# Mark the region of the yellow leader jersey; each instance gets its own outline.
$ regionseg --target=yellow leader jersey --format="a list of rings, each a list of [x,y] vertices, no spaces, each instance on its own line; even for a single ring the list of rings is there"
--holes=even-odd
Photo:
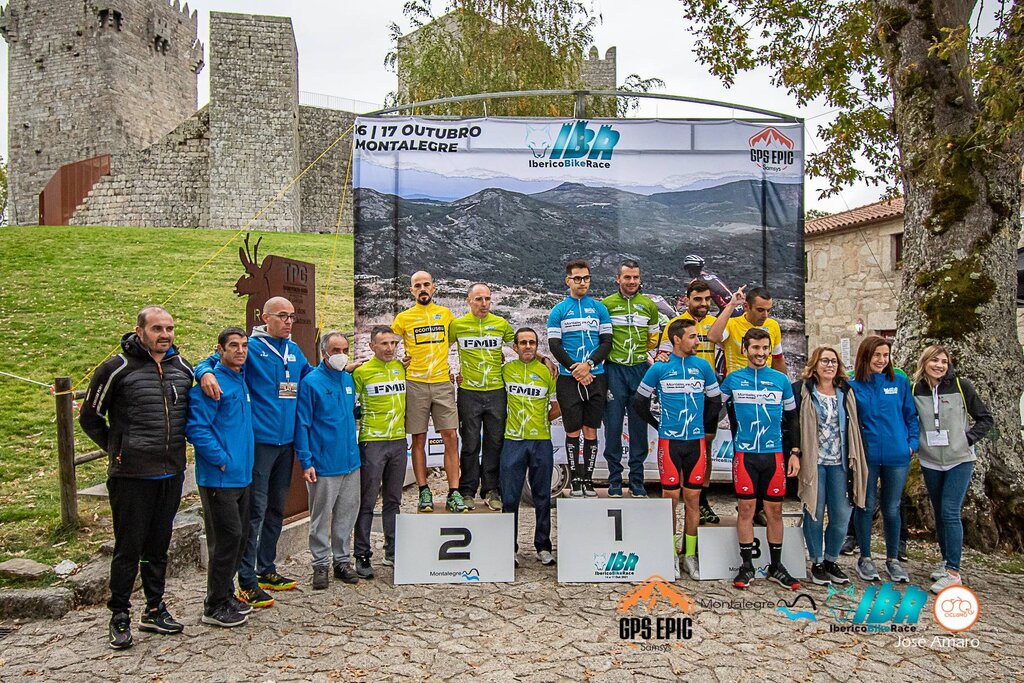
[[[454,317],[449,308],[432,303],[425,305],[417,304],[397,315],[392,324],[393,331],[401,337],[406,354],[412,358],[406,373],[407,380],[428,383],[448,382],[450,370],[448,357],[449,351],[448,328]]]
[[[744,314],[733,318],[728,321],[722,346],[725,355],[726,369],[726,374],[747,367],[748,361],[742,352],[741,342],[747,331],[755,326],[748,322]],[[760,327],[769,333],[770,341],[770,355],[774,357],[783,355],[781,328],[776,320],[769,318]]]
[[[673,347],[668,337],[668,329],[676,320],[685,319],[694,320],[700,342],[695,354],[708,362],[714,369],[716,365],[715,358],[716,351],[715,346],[708,338],[708,332],[716,320],[716,316],[708,314],[700,321],[695,321],[690,312],[686,311],[682,314],[672,319],[665,325],[660,337],[658,350],[672,353]]]

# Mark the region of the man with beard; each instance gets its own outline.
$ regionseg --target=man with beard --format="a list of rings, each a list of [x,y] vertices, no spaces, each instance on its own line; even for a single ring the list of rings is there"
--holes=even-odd
[[[468,511],[459,487],[460,469],[457,441],[458,416],[455,397],[455,390],[449,364],[449,327],[454,319],[450,309],[432,302],[436,289],[430,272],[418,271],[410,277],[410,291],[415,301],[413,306],[399,313],[390,327],[401,339],[408,364],[406,372],[406,403],[405,428],[412,438],[411,451],[413,470],[419,490],[419,511],[433,512],[433,495],[427,483],[426,442],[428,425],[431,419],[444,444],[444,467],[448,484],[447,509],[455,514]]]

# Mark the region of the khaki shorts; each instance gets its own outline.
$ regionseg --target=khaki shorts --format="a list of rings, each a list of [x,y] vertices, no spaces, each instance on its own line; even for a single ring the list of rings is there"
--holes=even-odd
[[[438,432],[449,429],[457,429],[459,424],[455,396],[455,386],[450,382],[426,383],[406,380],[406,408],[405,425],[407,433],[411,435],[427,433],[428,419],[432,417],[434,429]]]

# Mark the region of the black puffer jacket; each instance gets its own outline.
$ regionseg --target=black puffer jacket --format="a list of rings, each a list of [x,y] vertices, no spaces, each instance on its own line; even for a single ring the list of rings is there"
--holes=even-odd
[[[105,361],[93,376],[80,415],[80,423],[83,429],[97,445],[109,454],[108,474],[112,477],[149,478],[182,472],[185,468],[185,429],[188,407],[188,393],[193,383],[193,369],[173,346],[160,364],[156,363],[134,333],[127,333],[120,340],[123,352]]]

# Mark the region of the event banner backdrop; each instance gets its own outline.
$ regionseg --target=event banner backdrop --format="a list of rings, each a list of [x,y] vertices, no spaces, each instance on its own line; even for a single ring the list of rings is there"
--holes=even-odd
[[[803,126],[799,123],[732,120],[669,121],[663,120],[489,119],[437,120],[409,117],[358,117],[354,142],[355,272],[357,356],[367,356],[365,333],[372,324],[389,324],[396,313],[412,304],[408,276],[421,269],[432,273],[439,289],[435,299],[459,316],[467,312],[466,287],[475,280],[489,283],[493,291],[493,312],[541,334],[541,351],[546,351],[545,323],[549,310],[565,296],[564,264],[572,258],[585,258],[592,266],[591,294],[598,298],[614,293],[618,264],[627,257],[640,261],[644,291],[658,302],[665,320],[685,308],[680,300],[690,279],[682,267],[683,257],[693,253],[705,259],[705,269],[730,287],[765,285],[772,292],[790,369],[797,369],[805,358],[803,287]]]

